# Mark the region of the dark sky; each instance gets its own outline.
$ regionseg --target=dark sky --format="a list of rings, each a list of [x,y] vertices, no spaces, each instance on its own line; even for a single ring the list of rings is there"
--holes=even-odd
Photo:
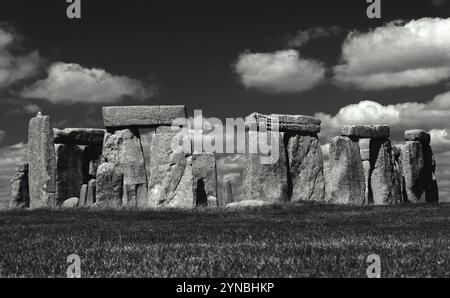
[[[342,106],[365,99],[375,100],[383,104],[407,101],[427,102],[435,95],[446,91],[445,87],[439,84],[420,88],[399,88],[382,91],[364,91],[348,88],[339,88],[327,82],[312,90],[294,94],[269,94],[244,88],[233,71],[233,65],[242,51],[267,52],[285,49],[287,36],[301,30],[319,26],[338,26],[346,30],[365,30],[396,19],[410,19],[424,17],[446,17],[450,15],[449,5],[435,6],[429,1],[382,1],[382,20],[369,20],[365,12],[368,5],[365,0],[265,1],[214,1],[210,0],[142,1],[82,0],[82,20],[71,20],[66,17],[66,0],[31,1],[19,0],[2,0],[0,4],[0,21],[14,28],[23,38],[22,46],[29,51],[37,49],[42,57],[50,63],[60,61],[104,69],[113,74],[124,75],[155,85],[158,90],[158,95],[144,102],[125,100],[117,104],[186,104],[190,113],[195,108],[201,108],[207,116],[223,118],[227,116],[245,116],[255,111],[265,113],[272,112],[298,114],[313,114],[319,111],[335,114]],[[44,113],[52,116],[56,126],[101,126],[100,105],[85,104],[55,105],[45,101],[28,99],[27,102],[38,103]],[[11,106],[23,100],[13,95],[22,86],[23,82],[11,86],[0,93],[0,129],[7,133],[3,145],[9,145],[26,140],[27,123],[30,116],[7,113]],[[341,44],[347,33],[317,41],[302,48],[302,56],[319,59],[329,66],[336,65],[339,61]]]

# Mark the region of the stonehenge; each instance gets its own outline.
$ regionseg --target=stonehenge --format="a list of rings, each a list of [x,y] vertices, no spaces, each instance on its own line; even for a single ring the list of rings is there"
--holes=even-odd
[[[430,203],[439,201],[438,189],[435,172],[436,162],[430,144],[430,134],[421,130],[406,130],[404,144],[392,145],[390,141],[390,127],[385,125],[343,125],[339,135],[330,140],[328,162],[324,158],[320,141],[321,121],[310,116],[254,113],[245,118],[245,150],[242,154],[244,162],[241,188],[237,199],[231,181],[225,181],[219,196],[218,192],[219,182],[216,152],[200,152],[194,149],[195,132],[184,126],[188,122],[185,105],[173,106],[117,106],[103,107],[104,129],[82,128],[53,129],[50,117],[39,114],[30,120],[28,132],[28,163],[18,164],[11,182],[11,208],[139,208],[183,208],[239,206],[261,206],[273,203],[292,203],[308,201],[353,205],[390,205],[404,203]],[[144,148],[140,129],[152,129],[149,148]],[[360,139],[368,139],[369,148],[361,150]],[[145,150],[149,150],[150,156],[146,161]]]

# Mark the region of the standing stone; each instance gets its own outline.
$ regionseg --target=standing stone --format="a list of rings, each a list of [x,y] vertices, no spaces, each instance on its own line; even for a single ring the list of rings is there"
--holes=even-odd
[[[10,182],[11,193],[11,197],[10,208],[16,209],[28,208],[30,203],[29,191],[28,178],[28,165],[26,162],[21,164],[17,164],[14,175]]]
[[[431,203],[436,203],[439,201],[437,189],[437,185],[436,178],[435,174],[436,162],[433,152],[429,144],[425,143],[422,143],[423,148],[424,162],[424,176],[425,198],[426,202]]]
[[[242,200],[246,201],[251,200],[258,200],[272,203],[277,202],[286,202],[288,199],[288,184],[286,154],[286,149],[284,143],[284,133],[268,131],[264,132],[251,129],[246,131],[246,152],[245,156],[246,162],[243,178]],[[258,143],[267,144],[271,148],[269,154],[262,154]],[[278,142],[278,146],[274,143],[273,145],[278,152],[272,152],[272,141]]]
[[[88,204],[86,204],[87,199],[88,185],[86,184],[84,184],[81,186],[79,200],[79,204],[80,206],[84,206]]]
[[[225,189],[226,194],[225,195],[225,206],[229,204],[234,202],[233,193],[233,189],[232,184],[229,180],[226,184]]]
[[[401,154],[402,146],[396,145],[398,146],[393,146],[392,150],[394,169],[394,188],[397,192],[397,198],[398,198],[395,204],[399,204],[403,203],[403,178],[402,171]]]
[[[83,173],[82,169],[83,163],[83,151],[78,145],[70,145],[58,144],[55,145],[56,157],[56,202],[57,206],[61,205],[67,199],[79,196],[81,187],[83,184]]]
[[[88,184],[87,190],[86,203],[87,206],[91,206],[95,204],[96,200],[96,181],[95,179],[91,179]]]
[[[289,170],[290,192],[291,201],[324,201],[325,197],[325,183],[323,171],[323,165],[322,150],[317,135],[291,134],[293,135],[285,135],[287,142],[287,157]]]
[[[400,195],[400,191],[397,187],[400,185],[395,185],[395,181],[394,168],[391,143],[388,139],[378,139],[370,139],[370,179],[369,183],[371,188],[372,198],[372,204],[379,205],[394,204],[400,200],[399,193]]]
[[[39,112],[38,115],[30,120],[28,134],[28,148],[29,170],[29,181],[30,203],[30,208],[56,207],[55,196],[56,187],[55,178],[55,149],[53,141],[53,132],[49,116],[42,116]]]
[[[123,202],[125,206],[132,207],[145,207],[148,205],[147,198],[147,180],[144,156],[139,134],[139,132],[135,129],[133,133],[129,128],[124,130],[119,130],[112,134],[107,134],[105,138],[105,144],[103,150],[103,161],[114,163],[120,168],[123,173]]]
[[[331,202],[341,204],[349,204],[360,205],[364,204],[365,196],[365,181],[364,170],[360,155],[359,141],[357,139],[353,139],[346,137],[335,137],[330,141],[329,160],[329,182],[330,190],[329,190]]]
[[[369,160],[364,160],[362,161],[363,165],[365,181],[365,198],[364,205],[369,205],[372,200],[373,194],[372,196],[372,191],[370,185],[370,168],[371,168]]]
[[[217,177],[216,160],[214,154],[203,153],[205,154],[195,154],[192,156],[193,188],[194,201],[198,207],[206,204],[207,206],[209,201],[215,204],[211,207],[217,207]],[[198,196],[204,191],[206,197]],[[202,188],[203,186],[203,190],[198,188]]]
[[[120,167],[113,163],[107,162],[100,165],[98,169],[96,184],[96,200],[95,207],[104,208],[117,208],[122,206],[123,188],[124,175]]]
[[[101,146],[95,145],[88,145],[90,146],[85,146],[83,156],[83,173],[85,178],[84,182],[86,183],[91,179],[96,177],[98,166],[100,165],[102,157],[102,144]]]
[[[406,141],[406,142],[402,149],[402,167],[403,171],[404,185],[406,197],[406,201],[412,203],[416,203],[425,202],[425,195],[424,191],[425,187],[424,179],[425,163],[424,157],[423,148],[422,144],[418,141]]]
[[[192,138],[188,133],[182,132],[177,133],[165,132],[156,132],[152,138],[150,152],[151,152],[150,163],[150,175],[148,189],[148,199],[151,207],[169,207],[192,208],[196,206],[193,195],[192,186],[193,179],[192,170]]]

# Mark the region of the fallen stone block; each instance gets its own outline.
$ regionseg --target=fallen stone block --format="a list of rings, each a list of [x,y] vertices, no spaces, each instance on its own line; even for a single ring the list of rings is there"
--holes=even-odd
[[[65,200],[60,206],[60,208],[65,209],[74,209],[78,207],[79,203],[79,198],[75,197]]]
[[[61,204],[66,200],[80,195],[80,190],[84,180],[83,173],[83,150],[77,145],[70,145],[58,144],[55,145],[56,159],[56,203],[58,207]]]
[[[243,200],[245,201],[234,202],[226,205],[226,208],[231,208],[229,209],[235,208],[237,209],[244,208],[261,207],[273,205],[274,203],[269,202],[265,201],[257,200]]]
[[[431,137],[429,133],[425,131],[415,129],[417,130],[409,130],[405,131],[405,140],[408,141],[418,141],[422,143],[422,144],[429,145],[431,140]]]
[[[171,106],[115,106],[103,107],[103,116],[104,126],[107,128],[128,127],[132,126],[144,128],[153,128],[159,126],[170,126],[175,119],[186,118],[186,108],[182,105],[175,105]]]
[[[346,136],[352,138],[390,138],[390,130],[389,126],[381,125],[344,125],[341,129],[341,135]]]
[[[53,129],[54,137],[54,143],[57,144],[80,145],[93,145],[102,146],[104,140],[105,130],[101,129],[77,128],[67,128],[63,130]]]
[[[30,204],[29,190],[28,179],[28,163],[20,163],[22,164],[17,164],[15,169],[15,173],[13,177],[10,182],[11,198],[10,204],[10,208],[15,209],[19,209],[28,208]]]

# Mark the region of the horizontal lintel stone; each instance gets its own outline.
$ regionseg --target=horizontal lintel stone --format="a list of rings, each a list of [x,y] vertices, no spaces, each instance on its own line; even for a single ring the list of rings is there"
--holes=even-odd
[[[430,144],[431,138],[430,134],[427,132],[423,130],[419,130],[417,129],[415,130],[409,130],[405,131],[405,140],[408,141],[418,141],[425,144]]]
[[[389,126],[383,125],[344,125],[341,129],[341,135],[344,136],[358,138],[390,138],[390,130]]]
[[[104,140],[105,130],[101,129],[81,128],[67,128],[63,130],[57,129],[53,129],[54,137],[54,143],[57,144],[80,145],[102,145]]]
[[[284,123],[280,123],[277,125],[272,122],[269,126],[267,122],[266,122],[246,121],[246,128],[250,130],[255,131],[259,128],[260,131],[263,126],[269,131],[273,131],[277,130],[281,132],[303,133],[308,134],[316,134],[320,133],[321,129],[320,125],[310,124],[306,124]]]
[[[266,115],[257,113],[253,113],[244,119],[247,121],[267,122],[267,120],[271,120],[271,122],[277,121],[280,123],[291,124],[316,125],[320,126],[322,121],[311,116],[299,115],[274,114]]]

